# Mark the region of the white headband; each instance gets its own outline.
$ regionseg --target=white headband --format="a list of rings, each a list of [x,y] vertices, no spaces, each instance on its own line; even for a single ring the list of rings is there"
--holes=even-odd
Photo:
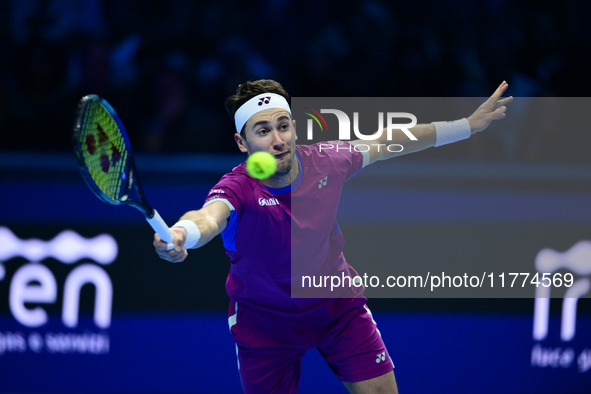
[[[282,96],[274,93],[262,93],[252,98],[242,105],[235,113],[235,124],[237,132],[240,133],[242,129],[250,117],[259,112],[267,109],[276,108],[282,108],[288,111],[291,117],[291,111],[286,99]]]

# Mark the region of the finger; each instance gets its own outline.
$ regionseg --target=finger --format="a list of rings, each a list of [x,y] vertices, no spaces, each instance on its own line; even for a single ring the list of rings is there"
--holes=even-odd
[[[184,244],[184,236],[175,231],[173,231],[173,236],[172,245],[173,247],[177,252],[183,250]]]
[[[162,240],[160,236],[156,233],[154,235],[154,239],[153,244],[155,248],[160,249],[166,249],[166,248],[168,244]]]
[[[153,245],[157,251],[160,250],[169,250],[168,248],[168,244],[164,242],[161,240],[154,240]]]
[[[507,85],[506,82],[503,82],[495,91],[491,96],[491,99],[497,100],[501,97],[508,87],[508,83]]]
[[[178,251],[175,249],[170,250],[166,252],[167,256],[173,258],[177,258],[185,254],[187,249],[183,248],[182,249]]]
[[[189,254],[185,252],[185,253],[178,256],[169,260],[170,261],[174,263],[176,263],[184,261],[188,255]]]
[[[496,106],[500,106],[505,105],[513,100],[513,97],[512,96],[505,98],[501,99],[496,102]]]
[[[173,249],[168,246],[170,245],[162,241],[154,241],[153,244],[154,248],[155,246],[156,251],[162,250],[163,251],[172,250],[170,249]]]
[[[506,108],[507,107],[503,106],[494,111],[493,114],[493,120],[496,120],[504,118],[506,115],[505,110],[506,112]]]
[[[501,97],[508,87],[508,84],[504,81],[503,81],[491,96],[486,102],[486,103],[493,104]]]
[[[174,250],[179,251],[183,250],[184,249],[186,250],[184,243],[183,238],[178,236],[175,236],[173,242],[174,246]]]

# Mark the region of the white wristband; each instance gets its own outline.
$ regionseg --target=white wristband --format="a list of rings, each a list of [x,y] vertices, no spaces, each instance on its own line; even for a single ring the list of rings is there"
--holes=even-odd
[[[469,138],[471,135],[471,129],[469,121],[465,118],[459,120],[447,122],[432,122],[436,130],[436,142],[434,146],[436,147],[455,142]]]
[[[172,227],[182,227],[186,229],[187,237],[185,243],[187,249],[194,247],[198,242],[201,236],[200,230],[194,222],[190,220],[181,220],[173,225]]]

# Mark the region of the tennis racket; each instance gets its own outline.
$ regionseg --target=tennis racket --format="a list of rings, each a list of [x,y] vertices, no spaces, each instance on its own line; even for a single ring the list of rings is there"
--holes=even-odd
[[[112,205],[129,205],[141,211],[148,222],[163,241],[168,243],[168,250],[173,248],[173,235],[169,228],[156,210],[152,209],[143,192],[134,163],[130,142],[124,126],[116,113],[107,101],[95,95],[90,95],[82,98],[78,106],[73,135],[74,151],[84,180],[94,194],[101,200]],[[129,195],[133,188],[139,199],[131,199]]]

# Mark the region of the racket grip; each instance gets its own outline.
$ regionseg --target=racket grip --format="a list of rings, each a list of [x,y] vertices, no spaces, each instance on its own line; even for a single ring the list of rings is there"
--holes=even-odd
[[[171,250],[174,248],[174,244],[172,243],[174,238],[172,233],[170,229],[164,221],[156,210],[153,210],[154,215],[151,219],[147,218],[146,219],[153,229],[160,237],[163,241],[168,243],[167,250]]]

